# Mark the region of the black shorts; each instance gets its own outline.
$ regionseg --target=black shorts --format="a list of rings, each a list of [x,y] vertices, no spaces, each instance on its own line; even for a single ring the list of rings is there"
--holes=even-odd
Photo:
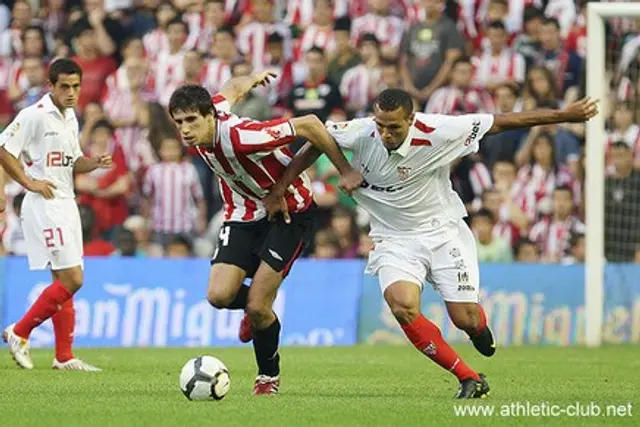
[[[299,213],[291,213],[291,223],[287,225],[281,217],[271,222],[266,218],[253,222],[225,222],[220,231],[217,248],[213,258],[210,264],[223,263],[232,264],[245,270],[249,278],[253,277],[259,266],[261,261],[265,262],[277,272],[283,272],[283,277],[287,276],[294,262],[309,245],[315,235],[316,209],[314,204],[307,211]]]

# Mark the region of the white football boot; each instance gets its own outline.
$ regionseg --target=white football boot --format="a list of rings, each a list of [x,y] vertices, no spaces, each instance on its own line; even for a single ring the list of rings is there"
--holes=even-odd
[[[95,372],[101,372],[102,370],[95,366],[88,364],[80,359],[74,358],[64,362],[58,362],[55,358],[53,361],[52,368],[58,370],[78,371]]]
[[[21,338],[14,333],[14,329],[15,323],[8,326],[3,333],[3,339],[8,345],[12,357],[21,368],[28,369],[33,369],[34,365],[30,355],[29,349],[30,347],[28,339]]]

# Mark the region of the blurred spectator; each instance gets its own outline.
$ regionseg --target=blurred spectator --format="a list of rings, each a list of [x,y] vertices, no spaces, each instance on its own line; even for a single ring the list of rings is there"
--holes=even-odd
[[[527,80],[525,86],[523,99],[524,103],[523,106],[525,110],[529,110],[537,108],[545,108],[551,106],[557,106],[561,91],[557,88],[552,71],[544,66],[534,66],[527,72]]]
[[[374,34],[376,38],[380,41],[380,47],[383,56],[393,58],[397,57],[404,30],[404,21],[399,17],[391,14],[391,0],[368,0],[368,14],[356,17],[353,21],[351,36],[353,45],[359,45],[362,39],[365,34]]]
[[[167,246],[167,258],[188,258],[192,257],[192,245],[189,239],[186,236],[180,235],[172,237]]]
[[[341,249],[338,237],[331,229],[325,229],[317,232],[314,239],[314,248],[311,257],[318,259],[331,259],[340,258]]]
[[[534,7],[527,7],[524,11],[523,21],[524,19],[523,32],[517,35],[513,43],[514,50],[522,55],[526,62],[527,68],[530,68],[538,59],[542,46],[540,42],[540,34],[542,30],[542,26],[544,15],[540,10]]]
[[[43,97],[49,90],[46,84],[46,70],[41,58],[36,56],[30,56],[24,58],[21,63],[20,76],[9,89],[8,94],[9,99],[13,104],[14,110],[18,111],[26,107],[35,103]]]
[[[520,238],[516,243],[514,247],[515,259],[516,262],[527,263],[535,263],[539,262],[539,256],[537,247],[535,243],[526,238]]]
[[[213,37],[214,43],[211,49],[214,58],[208,62],[207,66],[206,83],[212,92],[216,92],[220,91],[226,81],[230,79],[232,75],[232,64],[240,60],[238,51],[236,45],[236,37],[233,28],[229,27],[220,27],[215,33]]]
[[[136,246],[141,252],[150,257],[162,257],[164,254],[164,249],[161,245],[155,244],[151,242],[151,232],[150,221],[140,215],[134,215],[127,218],[123,224],[123,228],[130,231],[134,234],[136,241]]]
[[[204,55],[212,54],[214,56],[219,56],[214,53],[218,43],[217,36],[225,25],[226,18],[225,13],[225,0],[206,0],[204,4],[204,24],[200,31],[196,47],[199,52]],[[236,37],[232,34],[234,42]]]
[[[586,247],[585,234],[579,232],[575,232],[571,234],[569,246],[569,254],[562,261],[563,264],[574,264],[579,263],[581,264],[585,262]]]
[[[306,53],[305,58],[309,71],[309,75],[303,84],[295,86],[289,98],[289,108],[293,116],[300,116],[308,114],[314,114],[323,122],[327,121],[334,110],[341,110],[343,106],[343,101],[338,86],[333,82],[327,78],[327,60],[324,52],[321,48],[313,47]]]
[[[614,111],[611,130],[608,134],[606,145],[607,157],[607,170],[608,174],[614,173],[614,167],[611,160],[611,146],[616,142],[621,141],[627,144],[633,153],[634,161],[634,169],[640,169],[640,126],[634,123],[634,109],[630,102],[622,102],[617,105]]]
[[[368,226],[359,230],[359,240],[358,244],[357,257],[366,260],[374,247],[373,241],[369,234],[370,230]]]
[[[526,63],[522,55],[511,49],[508,46],[507,32],[503,23],[499,21],[493,21],[488,27],[487,34],[490,45],[489,49],[485,50],[477,59],[474,79],[476,85],[487,88],[491,92],[495,91],[499,86],[506,84],[522,84],[525,80]]]
[[[356,66],[360,63],[360,59],[354,46],[350,44],[351,20],[347,17],[336,19],[334,26],[334,31],[335,49],[329,62],[328,69],[328,76],[332,81],[341,82],[346,71],[351,68]]]
[[[152,63],[152,70],[155,76],[155,86],[158,99],[163,99],[164,95],[169,88],[174,86],[184,79],[184,55],[187,49],[184,46],[188,33],[188,27],[186,23],[179,18],[176,17],[167,24],[166,32],[168,45],[166,49],[159,50],[156,58]]]
[[[31,23],[33,18],[33,12],[30,4],[25,0],[16,0],[13,4],[10,27],[0,34],[0,56],[7,57],[15,56],[20,57],[23,53],[23,36],[25,31]]]
[[[322,48],[329,56],[335,51],[335,43],[333,31],[334,0],[315,0],[313,6],[313,22],[308,25],[304,30],[298,40],[297,46],[295,49],[295,59],[298,60],[304,57],[304,55],[311,47],[316,46]]]
[[[436,114],[445,114],[454,115],[487,112],[492,112],[494,108],[492,98],[483,87],[472,87],[473,66],[469,58],[461,57],[453,61],[451,68],[451,76],[449,85],[440,88],[435,91],[430,98],[425,108],[425,113]]]
[[[115,234],[115,243],[116,249],[112,255],[122,257],[145,257],[145,255],[142,251],[138,249],[136,240],[135,236],[131,231],[124,228],[119,228]]]
[[[147,33],[143,36],[143,42],[146,53],[150,60],[153,61],[158,57],[161,52],[169,50],[169,39],[167,34],[169,23],[174,21],[178,14],[178,11],[172,3],[168,1],[161,2],[155,11],[156,28],[152,31]]]
[[[158,103],[166,107],[168,106],[172,93],[181,86],[190,84],[203,86],[211,93],[215,93],[209,86],[209,82],[207,79],[207,70],[203,61],[202,54],[195,50],[192,50],[184,52],[182,64],[181,63],[182,72],[178,74],[182,77],[173,78],[169,84],[165,87],[160,95]]]
[[[575,52],[568,52],[563,48],[561,39],[560,26],[557,19],[553,18],[547,18],[543,24],[540,39],[543,51],[540,63],[545,65],[554,74],[556,79],[555,83],[558,90],[562,93],[572,86],[577,86],[579,83],[579,78],[581,74],[582,60]]]
[[[345,107],[349,117],[361,117],[365,116],[365,110],[374,100],[380,84],[381,74],[382,69],[380,43],[374,34],[369,33],[361,36],[358,44],[360,56],[362,63],[346,71],[340,84],[340,93],[343,98]]]
[[[160,152],[161,162],[151,166],[146,175],[143,190],[144,195],[148,198],[147,205],[147,213],[153,220],[153,241],[166,248],[172,237],[177,234],[184,234],[191,237],[195,237],[196,233],[203,233],[206,228],[206,211],[202,189],[195,167],[189,162],[183,160],[183,148],[179,141],[173,138],[167,138],[162,141]]]
[[[237,100],[231,109],[231,112],[241,117],[247,117],[256,120],[267,120],[271,118],[269,103],[265,97],[261,96],[254,91],[249,91],[244,97]],[[231,71],[233,77],[249,76],[251,73],[251,65],[242,61],[232,65]]]
[[[633,151],[625,142],[619,141],[611,145],[611,160],[615,170],[614,174],[606,178],[605,185],[605,258],[611,262],[631,262],[634,258],[636,247],[640,239],[640,171],[634,170],[633,165]]]
[[[106,256],[110,255],[115,251],[115,247],[109,242],[101,238],[96,232],[96,221],[94,209],[89,205],[83,204],[79,204],[78,208],[82,226],[83,240],[83,251],[85,256]]]
[[[492,213],[486,209],[482,209],[472,215],[471,228],[476,237],[477,243],[478,258],[480,262],[495,263],[503,263],[512,261],[512,254],[509,243],[500,237],[496,237],[493,232],[496,221]]]
[[[555,263],[559,262],[567,255],[570,248],[570,239],[573,233],[585,233],[585,226],[574,214],[574,208],[572,191],[569,187],[563,186],[559,186],[554,189],[552,199],[552,213],[533,225],[530,232],[530,240],[536,243],[542,255],[542,261],[545,262]]]
[[[12,203],[13,209],[13,213],[6,216],[6,221],[5,228],[2,234],[2,245],[8,255],[23,256],[27,256],[27,247],[22,230],[20,217],[21,215],[21,208],[25,193],[20,193],[14,197]]]
[[[404,36],[401,48],[401,62],[403,82],[406,90],[421,102],[427,101],[436,90],[446,82],[455,60],[463,54],[464,42],[453,21],[443,14],[444,6],[443,0],[428,0],[424,2],[426,18],[421,22],[410,26]]]
[[[355,258],[357,254],[359,238],[357,226],[356,225],[355,216],[353,212],[340,207],[334,209],[330,225],[331,229],[335,234],[337,236],[340,249],[339,258]]]
[[[76,176],[75,181],[76,189],[80,196],[79,201],[92,207],[94,211],[100,213],[96,218],[96,232],[108,237],[112,234],[114,228],[121,225],[127,217],[128,211],[126,196],[130,188],[131,180],[127,168],[123,151],[118,142],[114,138],[114,130],[111,124],[105,120],[100,120],[93,125],[89,143],[85,150],[87,157],[97,157],[104,154],[111,154],[113,159],[113,165],[111,169],[97,169],[89,173]]]

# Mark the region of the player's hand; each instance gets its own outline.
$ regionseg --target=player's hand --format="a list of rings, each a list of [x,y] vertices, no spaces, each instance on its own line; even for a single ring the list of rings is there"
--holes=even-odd
[[[265,87],[269,85],[271,81],[277,79],[277,73],[270,71],[264,71],[259,73],[254,74],[254,83],[252,87],[253,89],[259,86],[263,86]]]
[[[363,178],[360,172],[359,172],[354,169],[352,169],[347,172],[340,175],[339,186],[343,191],[349,195],[360,187],[363,182]]]
[[[32,192],[40,194],[46,199],[54,199],[54,190],[57,187],[52,182],[44,180],[33,180],[29,186],[28,190]]]
[[[96,158],[96,163],[98,168],[107,169],[111,168],[113,164],[112,160],[112,156],[108,154],[104,154]]]
[[[566,122],[583,122],[587,121],[598,114],[598,100],[592,100],[589,96],[568,105],[562,110]]]
[[[263,201],[268,217],[268,221],[274,221],[277,214],[282,213],[284,220],[286,224],[291,224],[291,218],[288,210],[288,206],[285,198],[274,193],[270,193]]]

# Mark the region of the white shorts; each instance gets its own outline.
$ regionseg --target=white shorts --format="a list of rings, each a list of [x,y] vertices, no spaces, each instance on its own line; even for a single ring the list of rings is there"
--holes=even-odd
[[[425,282],[429,281],[446,302],[462,302],[477,303],[479,294],[479,270],[476,243],[473,233],[462,219],[449,225],[438,234],[407,236],[374,240],[374,250],[370,253],[366,273],[377,275],[383,293],[393,282],[404,281],[416,283],[422,291]]]
[[[27,249],[30,270],[41,270],[49,268],[53,270],[59,270],[78,266],[83,267],[83,243],[81,222],[77,205],[74,199],[55,199],[47,200],[38,194],[28,192],[24,199],[21,210],[22,228]]]

